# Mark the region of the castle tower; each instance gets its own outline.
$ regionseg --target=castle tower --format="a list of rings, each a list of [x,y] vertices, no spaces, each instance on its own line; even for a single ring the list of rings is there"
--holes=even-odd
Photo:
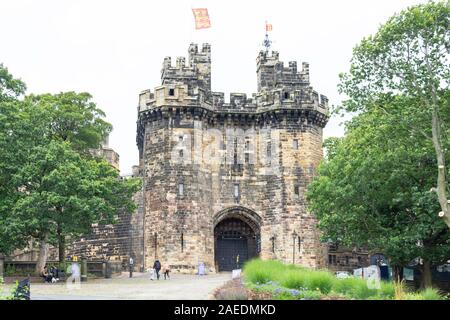
[[[309,65],[303,62],[301,71],[297,71],[297,62],[290,62],[286,68],[277,53],[260,52],[257,58],[258,92],[249,97],[242,93],[231,93],[230,103],[224,103],[224,93],[211,92],[211,47],[205,43],[200,52],[196,44],[190,44],[187,64],[185,58],[178,58],[174,67],[169,57],[164,60],[161,86],[142,92],[139,97],[137,129],[137,141],[140,157],[140,168],[144,181],[144,228],[145,260],[148,267],[156,258],[176,271],[193,273],[202,261],[211,272],[235,269],[252,257],[273,258],[314,268],[325,266],[325,248],[320,242],[315,219],[306,209],[305,191],[322,157],[322,130],[328,119],[328,99],[313,90],[309,81]]]

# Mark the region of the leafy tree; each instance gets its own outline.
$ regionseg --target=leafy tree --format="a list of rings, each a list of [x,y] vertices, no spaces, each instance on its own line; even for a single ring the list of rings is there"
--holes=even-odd
[[[88,93],[63,92],[55,95],[50,94],[34,95],[27,96],[25,102],[29,103],[31,108],[38,108],[45,115],[47,123],[48,135],[49,139],[54,139],[71,142],[72,146],[79,152],[86,153],[91,148],[98,148],[103,139],[109,134],[112,129],[111,125],[103,119],[105,115],[103,111],[97,107],[95,103],[91,101],[93,97]]]
[[[10,177],[16,169],[17,162],[21,153],[26,150],[21,140],[15,139],[30,129],[25,126],[17,126],[18,122],[23,122],[23,116],[20,111],[22,106],[18,98],[24,94],[26,87],[24,83],[20,80],[15,78],[9,73],[7,68],[0,64],[0,151],[0,191],[0,254],[9,252],[17,246],[22,246],[25,242],[22,230],[23,223],[14,217],[10,209],[18,197],[18,195],[11,183]]]
[[[112,131],[112,126],[103,119],[105,115],[103,111],[97,107],[95,103],[91,101],[93,97],[88,93],[63,92],[55,95],[50,94],[34,95],[30,95],[25,98],[25,103],[32,112],[38,113],[41,117],[37,121],[44,124],[45,131],[44,136],[50,139],[59,141],[70,142],[72,147],[83,155],[90,156],[89,150],[98,148],[102,140]],[[60,227],[57,229],[58,237],[59,259],[61,263],[65,260],[65,237]]]
[[[105,161],[98,159],[87,159],[71,149],[70,143],[51,140],[48,146],[35,146],[27,164],[22,165],[14,176],[15,184],[21,185],[22,192],[27,195],[22,197],[14,204],[13,213],[23,221],[27,221],[25,232],[40,240],[40,252],[36,271],[39,272],[45,264],[48,251],[48,244],[53,242],[61,236],[89,233],[92,223],[113,223],[117,215],[122,211],[131,212],[134,208],[134,203],[131,196],[139,189],[139,181],[133,180],[121,180],[115,168]]]
[[[104,160],[92,157],[89,152],[89,148],[98,148],[102,140],[111,129],[111,125],[103,120],[104,114],[92,101],[90,94],[69,92],[55,95],[32,95],[19,99],[26,87],[21,81],[14,79],[2,65],[0,71],[0,147],[2,151],[0,157],[0,252],[7,253],[14,249],[25,246],[30,236],[40,240],[40,252],[37,271],[41,269],[45,263],[48,251],[48,244],[58,244],[60,249],[60,260],[64,258],[65,237],[73,235],[78,235],[89,232],[93,223],[112,223],[119,212],[130,212],[135,207],[131,197],[139,189],[139,182],[135,180],[122,180],[116,170]]]
[[[399,127],[406,128],[412,133],[418,133],[433,143],[437,169],[436,182],[432,189],[436,192],[440,208],[439,215],[450,228],[450,206],[446,164],[449,154],[449,138],[445,118],[450,112],[450,100],[447,90],[450,86],[450,2],[446,0],[411,7],[392,17],[381,27],[375,35],[366,38],[354,49],[350,72],[341,75],[340,91],[349,97],[336,112],[362,112],[377,109],[387,114]],[[396,100],[397,95],[413,99],[418,103],[397,105]],[[379,99],[379,95],[384,95],[383,100]]]
[[[347,132],[345,138],[333,138],[326,141],[327,157],[319,168],[319,176],[309,185],[307,193],[310,209],[318,218],[320,227],[324,232],[324,238],[350,246],[365,246],[372,251],[380,251],[387,255],[395,271],[419,256],[423,259],[424,286],[431,286],[430,266],[445,261],[450,255],[450,230],[442,220],[433,218],[439,205],[432,194],[428,191],[435,181],[436,173],[435,168],[436,160],[433,156],[433,146],[431,141],[423,137],[420,133],[410,132],[408,128],[399,126],[391,116],[379,109],[374,108],[353,118],[347,125]],[[409,105],[415,103],[410,99],[397,97],[396,101],[397,105]]]

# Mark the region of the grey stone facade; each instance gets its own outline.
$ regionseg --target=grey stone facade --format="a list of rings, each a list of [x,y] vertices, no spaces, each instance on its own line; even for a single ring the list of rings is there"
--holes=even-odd
[[[142,92],[139,97],[137,136],[140,160],[139,168],[144,180],[143,206],[145,211],[144,222],[144,258],[147,268],[156,259],[180,272],[194,272],[201,261],[211,271],[227,270],[231,258],[235,259],[237,267],[252,257],[272,258],[315,268],[326,266],[326,247],[320,243],[315,218],[307,212],[304,192],[322,158],[322,130],[328,119],[328,99],[311,88],[309,80],[309,65],[303,62],[301,71],[297,71],[297,62],[290,62],[286,68],[276,52],[260,52],[257,58],[257,74],[258,92],[249,97],[242,93],[232,93],[229,102],[225,102],[224,93],[211,92],[211,46],[205,43],[200,50],[196,44],[190,44],[187,64],[185,57],[177,58],[175,67],[169,58],[164,58],[161,86]]]

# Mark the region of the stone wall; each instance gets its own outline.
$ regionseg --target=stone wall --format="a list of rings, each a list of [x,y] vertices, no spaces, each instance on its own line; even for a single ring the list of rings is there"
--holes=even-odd
[[[306,211],[305,189],[315,174],[316,168],[322,158],[322,130],[328,119],[326,97],[318,95],[309,85],[309,66],[305,64],[302,72],[297,74],[296,67],[292,62],[285,71],[282,67],[276,82],[264,84],[250,100],[245,94],[231,94],[230,104],[224,104],[222,93],[212,93],[206,84],[210,75],[201,71],[208,68],[203,60],[201,68],[196,66],[195,61],[188,67],[179,62],[175,68],[170,66],[170,60],[165,58],[162,74],[162,86],[156,88],[154,93],[148,90],[142,92],[139,99],[137,143],[139,148],[141,169],[144,177],[145,237],[146,264],[151,265],[155,258],[181,272],[193,272],[200,261],[212,271],[216,270],[214,255],[214,228],[217,223],[217,217],[226,212],[254,221],[260,240],[260,256],[317,268],[326,266],[326,248],[320,241],[315,218]],[[258,69],[266,67],[265,78],[271,69],[271,65],[278,65],[278,54],[273,53],[269,60],[264,54],[265,60],[258,60]],[[258,84],[262,73],[258,72]]]
[[[84,256],[90,261],[99,259],[113,261],[121,261],[125,271],[127,269],[129,257],[133,256],[136,270],[140,270],[142,266],[143,248],[143,213],[142,192],[139,192],[133,196],[138,206],[134,213],[122,213],[117,216],[117,223],[108,225],[100,225],[96,224],[92,226],[92,232],[85,236],[68,242],[66,253],[69,256]]]

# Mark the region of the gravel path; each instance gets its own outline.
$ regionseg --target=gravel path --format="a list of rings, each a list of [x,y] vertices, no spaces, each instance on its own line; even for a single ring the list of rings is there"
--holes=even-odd
[[[131,299],[154,300],[175,300],[179,299],[196,300],[201,300],[208,299],[208,295],[216,288],[222,285],[227,281],[231,279],[231,273],[226,273],[214,274],[203,276],[173,274],[170,280],[150,280],[149,274],[134,274],[133,278],[128,278],[128,274],[123,273],[121,276],[111,279],[103,279],[89,280],[85,283],[82,283],[80,288],[76,289],[75,288],[69,289],[65,283],[49,284],[37,283],[31,283],[31,300],[112,300]]]

